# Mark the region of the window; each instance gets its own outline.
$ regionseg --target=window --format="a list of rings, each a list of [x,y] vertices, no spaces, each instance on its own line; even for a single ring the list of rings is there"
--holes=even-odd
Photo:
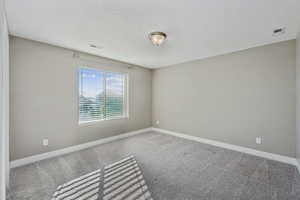
[[[127,116],[126,111],[127,108],[126,103],[127,74],[104,72],[88,69],[80,69],[79,72],[79,123],[113,119],[119,118],[123,118]]]

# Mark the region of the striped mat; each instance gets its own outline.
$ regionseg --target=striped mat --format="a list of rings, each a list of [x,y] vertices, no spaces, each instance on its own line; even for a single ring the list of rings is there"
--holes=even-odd
[[[52,200],[153,200],[147,186],[137,162],[133,156],[129,156],[129,157],[107,166],[103,168],[90,173],[73,180],[58,187],[56,191],[53,196]]]

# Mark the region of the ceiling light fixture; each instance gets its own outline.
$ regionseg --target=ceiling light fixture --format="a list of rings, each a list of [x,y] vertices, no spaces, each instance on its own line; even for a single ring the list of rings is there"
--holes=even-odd
[[[153,32],[149,34],[149,38],[154,45],[159,46],[166,40],[167,36],[165,33],[161,32]]]

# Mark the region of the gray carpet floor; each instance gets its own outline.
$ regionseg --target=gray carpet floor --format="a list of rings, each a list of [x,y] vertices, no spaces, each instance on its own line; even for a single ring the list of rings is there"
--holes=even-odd
[[[300,177],[295,167],[290,165],[212,146],[162,134],[153,132],[143,134],[106,144],[100,145],[92,148],[13,169],[11,172],[8,200],[49,200],[58,186],[71,180],[122,159],[133,154],[138,162],[150,191],[154,200],[158,200],[162,199],[167,200],[240,200],[300,200]]]

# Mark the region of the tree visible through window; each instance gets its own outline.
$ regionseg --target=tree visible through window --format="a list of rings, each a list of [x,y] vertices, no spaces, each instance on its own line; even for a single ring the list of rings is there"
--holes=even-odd
[[[121,118],[126,116],[125,96],[126,92],[125,88],[126,86],[126,75],[124,74],[102,72],[94,70],[86,69],[80,69],[79,72],[79,122],[86,122],[102,120],[118,118]]]

